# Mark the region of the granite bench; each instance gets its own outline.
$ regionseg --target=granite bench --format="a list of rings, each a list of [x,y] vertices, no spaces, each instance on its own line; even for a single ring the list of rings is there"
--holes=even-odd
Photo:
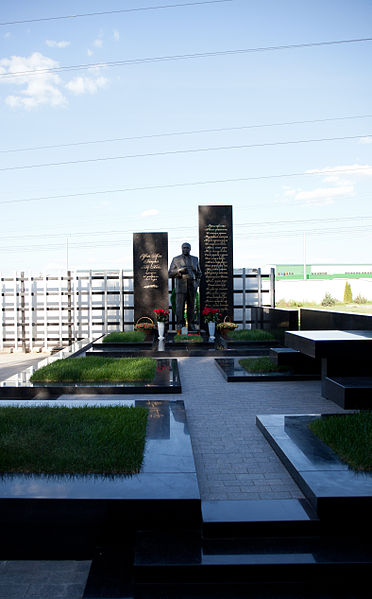
[[[372,376],[334,376],[334,377],[325,377],[325,389],[326,397],[342,407],[344,409],[372,409]]]
[[[319,359],[315,359],[308,356],[297,350],[287,347],[280,347],[276,348],[270,348],[269,355],[277,366],[281,366],[290,367],[294,372],[313,373],[320,373],[321,369],[321,364]]]

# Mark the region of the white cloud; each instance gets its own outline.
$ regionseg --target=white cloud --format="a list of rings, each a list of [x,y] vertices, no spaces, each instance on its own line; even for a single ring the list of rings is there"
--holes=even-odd
[[[6,39],[10,38],[11,37],[11,33],[9,32],[5,32],[7,33],[3,34],[3,38]]]
[[[301,188],[283,187],[283,196],[281,201],[292,202],[300,202],[309,205],[319,206],[333,203],[337,198],[346,197],[352,197],[356,196],[355,187],[358,178],[368,176],[372,176],[372,165],[366,164],[352,164],[348,165],[340,165],[332,167],[326,167],[319,169],[314,169],[305,171],[310,174],[315,174],[324,175],[322,178],[325,185],[306,192]]]
[[[16,94],[9,95],[5,98],[5,102],[10,106],[14,108],[19,107],[30,109],[42,105],[60,106],[66,104],[66,99],[59,87],[62,81],[58,74],[46,70],[60,66],[58,62],[45,56],[38,52],[34,52],[30,57],[14,56],[0,60],[0,73],[9,75],[14,74],[15,76],[4,77],[0,79],[1,83],[15,86],[24,87]],[[44,70],[33,74],[25,71],[33,71]],[[16,76],[17,73],[25,73],[20,75]]]
[[[145,217],[155,216],[159,214],[159,211],[156,209],[150,209],[142,212],[140,216],[147,218]]]
[[[372,176],[372,165],[366,165],[354,164],[352,165],[344,165],[332,167],[327,167],[320,169],[314,169],[306,171],[307,173],[322,174],[331,174],[337,175],[338,172],[342,175],[346,174],[349,178],[351,175],[358,176]]]
[[[354,195],[354,188],[353,184],[348,186],[343,186],[329,187],[317,188],[311,191],[298,191],[294,196],[294,200],[303,202],[307,204],[316,205],[323,205],[333,203],[334,198]]]
[[[113,38],[115,41],[119,41],[120,37],[120,34],[118,30],[114,30],[113,33]]]
[[[58,42],[54,40],[46,40],[45,42],[48,47],[59,48],[64,48],[70,45],[71,42],[69,41],[60,41]]]
[[[366,136],[368,137],[364,137],[360,139],[360,143],[363,144],[371,144],[372,142],[372,136]]]
[[[88,48],[87,53],[88,56],[91,56],[95,53],[90,49]]]
[[[103,44],[103,40],[98,38],[95,41],[94,39],[93,45],[98,48],[102,48]]]
[[[66,83],[66,88],[70,91],[76,95],[80,95],[85,93],[94,94],[100,89],[104,88],[108,84],[108,79],[102,76],[93,77],[85,76],[78,76]]]

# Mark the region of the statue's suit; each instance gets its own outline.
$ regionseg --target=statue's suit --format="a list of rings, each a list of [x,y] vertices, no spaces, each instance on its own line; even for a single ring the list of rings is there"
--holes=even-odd
[[[195,295],[202,275],[197,257],[182,254],[173,258],[169,270],[168,276],[175,279],[176,307],[176,312],[177,328],[183,326],[184,322],[184,311],[186,301],[187,303],[187,317],[190,330],[194,328]],[[179,270],[183,268],[187,268],[187,273],[179,275]]]

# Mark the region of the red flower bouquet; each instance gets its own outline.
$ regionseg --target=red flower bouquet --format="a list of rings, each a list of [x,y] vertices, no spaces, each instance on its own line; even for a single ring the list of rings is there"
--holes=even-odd
[[[170,310],[159,309],[155,309],[154,312],[156,314],[156,318],[158,322],[166,322],[169,320],[169,316]]]
[[[221,316],[218,309],[211,308],[205,307],[202,312],[202,315],[206,323],[207,322],[218,322]]]

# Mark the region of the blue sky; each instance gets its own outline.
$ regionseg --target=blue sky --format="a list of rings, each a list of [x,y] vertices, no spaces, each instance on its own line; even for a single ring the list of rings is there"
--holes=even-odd
[[[371,72],[372,41],[227,54],[193,59],[152,61],[109,67],[110,62],[371,37],[372,7],[371,1],[261,1],[237,0],[199,5],[62,19],[35,21],[42,18],[182,3],[176,0],[81,1],[58,3],[36,0],[2,3],[0,23],[32,20],[28,23],[0,25],[0,203],[2,227],[0,271],[53,271],[66,268],[68,244],[68,264],[71,269],[131,268],[133,231],[169,231],[169,257],[179,253],[182,241],[191,241],[193,254],[198,254],[198,204],[232,204],[234,219],[234,264],[235,268],[303,261],[304,234],[308,263],[371,262],[372,211],[371,204],[372,160]],[[97,64],[105,65],[32,74],[30,70]]]

